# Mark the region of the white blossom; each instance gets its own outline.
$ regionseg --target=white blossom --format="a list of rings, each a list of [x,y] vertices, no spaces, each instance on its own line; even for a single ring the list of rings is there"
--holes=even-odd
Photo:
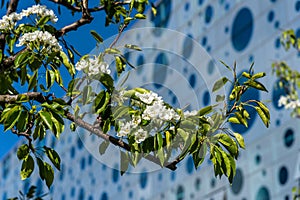
[[[87,59],[83,59],[78,62],[77,62],[75,66],[76,70],[80,71],[82,70],[86,70],[86,72],[89,76],[96,75],[102,73],[110,74],[111,72],[110,68],[109,70],[109,65],[105,62],[99,62],[97,58],[89,58]]]
[[[43,5],[33,5],[33,6],[26,9],[27,10],[21,10],[23,11],[19,14],[22,16],[24,16],[28,17],[29,15],[33,15],[35,14],[40,17],[42,17],[49,16],[51,21],[53,22],[57,22],[58,20],[57,16],[54,14],[53,10],[51,10],[47,9],[47,7]]]
[[[143,102],[147,104],[151,104],[154,100],[159,101],[157,100],[161,100],[161,97],[158,96],[158,94],[151,91],[148,93],[142,93],[144,94],[137,92],[134,94]]]
[[[41,31],[38,30],[30,33],[26,33],[19,38],[19,43],[15,46],[19,47],[24,45],[28,45],[33,42],[36,42],[44,48],[41,50],[45,50],[48,53],[60,51],[62,51],[62,48],[57,39],[52,35],[49,32],[45,31]]]
[[[142,142],[146,139],[147,135],[147,131],[146,131],[141,128],[137,130],[134,135],[135,135],[135,139],[137,143],[141,143]]]
[[[132,122],[128,122],[124,123],[121,123],[120,126],[121,127],[119,132],[117,134],[118,137],[122,137],[126,136],[130,133],[132,128],[133,128],[133,126]]]
[[[198,112],[199,111],[194,110],[192,111],[185,111],[184,114],[185,117],[196,116]]]
[[[162,101],[154,101],[152,105],[148,105],[144,111],[142,115],[142,118],[146,120],[159,119],[166,121],[169,121],[173,119],[178,120],[180,119],[180,117],[174,110],[170,108],[166,108],[166,106],[164,106]]]
[[[17,22],[18,21],[22,19],[22,15],[18,14],[14,12],[12,13],[11,14],[7,16],[8,15],[4,15],[0,21],[0,30],[12,30],[16,24]]]
[[[286,96],[280,96],[280,98],[278,102],[278,105],[279,107],[284,106],[285,109],[294,109],[298,107],[300,107],[300,103],[299,99],[295,100],[291,98],[292,97],[288,95]]]
[[[41,18],[44,17],[49,16],[49,19],[54,23],[58,21],[58,19],[57,17],[52,10],[47,9],[46,6],[38,5],[33,5],[33,6],[26,9],[27,10],[22,10],[19,14],[14,12],[7,16],[8,15],[4,15],[0,21],[0,30],[4,31],[4,32],[13,30],[16,25],[17,21],[23,20],[22,19],[23,17],[27,17],[31,15],[36,15]]]

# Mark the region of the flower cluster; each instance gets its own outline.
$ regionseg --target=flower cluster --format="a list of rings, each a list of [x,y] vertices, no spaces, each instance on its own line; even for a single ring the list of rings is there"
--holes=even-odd
[[[1,20],[0,21],[0,31],[3,30],[12,30],[16,24],[17,22],[18,21],[22,19],[22,16],[19,14],[15,13],[11,13],[11,14],[7,16],[8,15],[3,16]]]
[[[18,46],[28,45],[31,43],[35,43],[42,46],[43,48],[41,49],[47,52],[45,53],[48,53],[60,51],[62,50],[62,48],[55,37],[48,32],[46,30],[45,32],[37,30],[37,31],[32,32],[30,33],[26,33],[19,38],[19,43],[15,46],[20,47]]]
[[[278,105],[279,107],[284,106],[285,109],[294,109],[298,107],[300,107],[300,103],[299,99],[295,100],[291,98],[292,97],[288,95],[286,96],[280,96],[280,98],[278,102]]]
[[[8,15],[3,16],[1,20],[0,21],[0,32],[4,32],[13,30],[18,20],[19,22],[23,17],[27,17],[34,14],[41,18],[44,17],[48,16],[51,21],[53,22],[57,22],[58,18],[57,17],[52,10],[47,9],[46,6],[38,5],[34,5],[34,6],[27,8],[29,9],[23,10],[19,14],[14,12],[7,16]]]
[[[77,62],[75,66],[76,70],[80,71],[83,70],[89,76],[96,75],[102,73],[110,74],[111,72],[110,68],[109,70],[109,65],[105,62],[99,62],[99,60],[97,58],[93,59],[93,58],[90,58],[86,59],[82,59],[78,62]]]
[[[131,121],[123,122],[120,123],[120,130],[117,134],[118,137],[122,137],[127,136],[131,134],[134,136],[137,143],[143,142],[146,139],[147,135],[152,135],[159,131],[163,128],[165,124],[173,120],[179,120],[180,118],[179,114],[177,114],[175,110],[166,106],[163,101],[161,96],[151,91],[149,92],[145,92],[143,93],[139,92],[135,92],[135,96],[139,99],[143,106],[142,105],[140,109],[139,115],[131,115]],[[145,125],[141,124],[142,120],[150,121]]]
[[[21,16],[25,16],[28,17],[28,16],[36,14],[38,17],[42,17],[49,16],[50,20],[55,23],[56,21],[57,23],[58,19],[56,15],[54,14],[53,10],[51,10],[47,9],[47,7],[43,5],[32,5],[34,6],[27,8],[29,9],[24,10],[23,9],[21,13],[20,14]]]

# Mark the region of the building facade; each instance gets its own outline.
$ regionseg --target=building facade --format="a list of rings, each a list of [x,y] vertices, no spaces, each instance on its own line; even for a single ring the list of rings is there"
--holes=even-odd
[[[207,159],[198,170],[194,169],[192,159],[188,158],[181,162],[176,172],[151,166],[147,163],[142,163],[139,168],[121,177],[118,170],[119,160],[117,151],[113,150],[101,157],[98,152],[98,147],[102,140],[94,136],[89,136],[80,129],[77,134],[67,132],[57,141],[50,137],[44,141],[47,145],[57,148],[63,162],[61,172],[57,172],[52,189],[47,197],[55,199],[86,199],[90,200],[131,199],[143,200],[150,199],[185,199],[214,200],[224,199],[251,200],[292,200],[292,188],[298,184],[295,175],[300,166],[297,162],[300,144],[299,121],[291,118],[288,112],[278,106],[279,96],[285,93],[278,87],[278,81],[272,73],[271,65],[274,61],[285,60],[292,66],[297,67],[300,55],[295,51],[286,52],[280,43],[280,34],[282,30],[293,28],[300,37],[300,0],[294,0],[189,0],[162,0],[158,5],[158,15],[154,18],[149,12],[147,20],[135,24],[133,30],[125,33],[120,42],[136,44],[143,48],[143,52],[128,52],[126,56],[130,62],[137,66],[137,70],[132,72],[127,83],[127,87],[143,86],[158,92],[172,105],[182,107],[186,105],[192,110],[214,103],[214,96],[210,93],[213,82],[221,75],[231,75],[217,60],[221,60],[231,66],[236,60],[239,73],[248,69],[253,61],[255,71],[263,71],[267,73],[264,83],[270,92],[249,91],[244,98],[255,98],[266,101],[271,113],[271,125],[267,130],[255,114],[251,119],[248,130],[238,125],[231,127],[234,131],[242,133],[246,142],[246,150],[242,151],[237,163],[237,173],[232,187],[225,178],[215,179],[211,162]],[[26,181],[19,181],[20,163],[17,159],[14,149],[1,160],[0,198],[4,199],[15,196],[18,190],[26,191],[30,185],[36,185],[39,193],[47,193],[48,190],[43,182],[39,180],[37,171]],[[222,92],[229,93],[230,87]]]

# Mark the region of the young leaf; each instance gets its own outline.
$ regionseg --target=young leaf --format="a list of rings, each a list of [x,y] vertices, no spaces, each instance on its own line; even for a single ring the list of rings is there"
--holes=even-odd
[[[257,89],[263,91],[268,92],[268,91],[263,84],[257,81],[253,80],[249,80],[245,82],[244,81],[244,85]]]
[[[46,184],[48,187],[49,189],[52,184],[54,179],[54,171],[50,164],[46,163],[48,162],[43,162],[44,166],[44,172]]]
[[[59,156],[57,152],[53,149],[49,148],[45,146],[43,147],[47,156],[53,164],[59,171],[60,169],[60,165],[61,161]]]
[[[213,87],[212,92],[215,92],[225,85],[227,83],[228,79],[227,77],[224,77],[222,78],[215,82],[215,83]]]
[[[42,109],[39,113],[40,116],[46,126],[52,131],[53,131],[52,125],[52,121],[50,113],[46,111],[42,111]]]
[[[84,105],[88,103],[90,99],[92,91],[92,86],[88,85],[86,85],[83,89],[82,100],[82,104]]]
[[[20,146],[17,151],[17,156],[19,160],[23,160],[27,158],[29,154],[30,150],[29,151],[29,146],[26,144],[24,144]]]
[[[198,111],[199,115],[201,116],[209,114],[211,111],[212,113],[212,110],[213,106],[207,106]]]
[[[20,106],[15,106],[14,108],[10,110],[8,114],[6,120],[5,118],[4,127],[5,128],[4,131],[5,131],[9,130],[14,127],[14,126],[18,121],[20,117],[22,112],[20,108]]]
[[[30,177],[30,176],[32,173],[34,169],[34,161],[32,157],[33,156],[27,155],[29,156],[25,159],[24,160],[21,167],[21,173],[20,171],[21,180],[23,180],[29,177]]]
[[[90,32],[91,34],[98,43],[102,43],[103,41],[103,39],[96,31],[92,30]]]
[[[110,143],[110,142],[105,140],[105,141],[102,142],[99,146],[99,151],[100,155],[103,155],[108,147]]]
[[[142,50],[139,46],[130,44],[125,44],[125,46],[123,47],[127,48],[139,51],[143,51]]]
[[[243,136],[238,133],[234,133],[234,135],[238,143],[241,148],[245,149],[245,145]]]
[[[62,51],[60,51],[60,56],[62,60],[62,62],[67,69],[69,73],[71,76],[75,75],[76,72],[75,69],[74,65],[70,62],[69,61],[68,56]]]
[[[256,106],[255,108],[258,114],[265,125],[267,127],[269,127],[270,120],[267,116],[267,115],[260,107]]]

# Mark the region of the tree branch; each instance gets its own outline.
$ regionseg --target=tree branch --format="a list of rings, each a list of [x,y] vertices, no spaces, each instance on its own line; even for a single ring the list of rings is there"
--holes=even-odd
[[[31,100],[35,100],[39,102],[39,103],[43,103],[47,101],[47,97],[43,96],[42,93],[36,92],[27,92],[29,93],[25,93],[17,95],[0,95],[0,102],[7,103],[15,103],[17,100],[19,95],[26,95]]]
[[[107,141],[108,141],[114,145],[119,147],[125,150],[130,152],[131,150],[130,146],[126,143],[121,140],[110,135],[104,133],[99,129],[83,120],[84,119],[77,118],[71,113],[67,111],[65,111],[65,117],[72,122],[74,122],[79,126],[98,136]],[[25,93],[17,95],[0,95],[0,102],[9,103],[13,103],[17,101],[19,95],[24,95],[28,96],[30,100],[35,100],[39,102],[39,103],[43,103],[47,101],[47,97],[42,95],[42,93],[36,92],[27,92],[29,93]],[[177,159],[172,162],[169,162],[165,163],[165,167],[168,168],[172,170],[176,170],[176,164],[178,164],[181,160],[177,158]],[[150,154],[146,155],[144,158],[156,164],[160,165],[160,162],[158,158]],[[15,134],[25,136],[28,140],[28,137],[23,133],[18,133],[14,131]]]

